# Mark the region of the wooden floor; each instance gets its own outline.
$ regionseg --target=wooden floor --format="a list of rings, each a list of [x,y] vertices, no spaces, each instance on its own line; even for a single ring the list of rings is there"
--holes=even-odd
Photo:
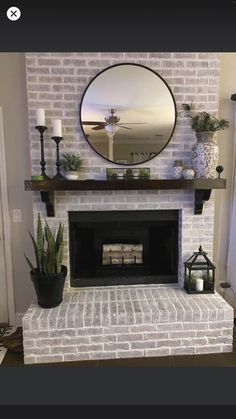
[[[23,358],[23,353],[18,353],[8,350],[1,365],[2,366],[20,366],[31,367],[56,365],[61,366],[69,366],[84,367],[88,366],[93,367],[116,366],[139,367],[189,367],[236,367],[236,326],[234,329],[234,343],[233,352],[229,353],[198,355],[188,355],[161,357],[139,358],[127,359],[83,361],[68,362],[48,364],[24,365]]]

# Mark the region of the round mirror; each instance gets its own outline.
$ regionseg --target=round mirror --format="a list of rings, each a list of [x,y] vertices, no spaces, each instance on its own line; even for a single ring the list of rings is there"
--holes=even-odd
[[[111,162],[123,165],[139,164],[147,161],[159,154],[168,143],[174,131],[176,120],[176,104],[172,93],[166,82],[155,72],[142,65],[125,63],[112,66],[104,70],[93,79],[85,90],[81,103],[80,114],[81,125],[85,136],[92,148],[100,155]]]

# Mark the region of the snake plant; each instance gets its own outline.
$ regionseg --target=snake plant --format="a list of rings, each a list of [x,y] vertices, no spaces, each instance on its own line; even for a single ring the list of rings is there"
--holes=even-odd
[[[28,263],[32,272],[35,273],[39,273],[46,276],[53,275],[61,272],[61,268],[63,256],[63,238],[64,228],[60,222],[57,232],[54,233],[53,234],[45,219],[45,226],[43,230],[41,218],[39,213],[38,218],[36,240],[30,232],[29,233],[32,240],[35,256],[36,266],[35,268],[29,259],[25,254],[26,260]]]

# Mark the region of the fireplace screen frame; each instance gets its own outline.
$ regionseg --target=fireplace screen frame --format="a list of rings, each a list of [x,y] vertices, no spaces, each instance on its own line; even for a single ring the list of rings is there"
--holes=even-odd
[[[179,210],[135,210],[115,211],[75,211],[69,212],[69,246],[70,252],[70,282],[72,287],[108,286],[115,285],[150,284],[158,284],[178,283],[179,257]],[[91,257],[91,266],[96,267],[94,273],[79,273],[78,264],[78,252],[79,248],[77,239],[78,229],[82,235],[82,227],[89,232],[89,227],[100,223],[102,233],[102,223],[116,223],[121,226],[121,223],[128,223],[136,232],[136,226],[140,227],[141,223],[150,223],[150,226],[160,223],[164,226],[167,225],[173,230],[172,259],[167,262],[172,264],[171,272],[163,274],[150,273],[150,267],[147,263],[147,251],[143,253],[143,257],[144,263],[139,265],[111,266],[108,274],[107,266],[98,266],[97,262],[98,252],[98,246]],[[90,256],[84,250],[85,258]],[[137,234],[140,234],[140,228],[137,228]],[[125,243],[130,244],[132,241],[127,240]],[[139,243],[138,238],[135,243]],[[150,240],[149,233],[148,240]]]

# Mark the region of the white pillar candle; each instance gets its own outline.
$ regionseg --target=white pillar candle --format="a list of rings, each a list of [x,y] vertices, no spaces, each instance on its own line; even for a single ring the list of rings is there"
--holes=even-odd
[[[61,120],[59,119],[54,119],[52,120],[53,130],[53,136],[56,137],[62,137],[62,133]]]
[[[195,281],[196,287],[196,291],[203,291],[204,280],[201,278],[196,278],[196,283]]]
[[[45,126],[45,113],[44,109],[40,108],[36,110],[36,126]]]

